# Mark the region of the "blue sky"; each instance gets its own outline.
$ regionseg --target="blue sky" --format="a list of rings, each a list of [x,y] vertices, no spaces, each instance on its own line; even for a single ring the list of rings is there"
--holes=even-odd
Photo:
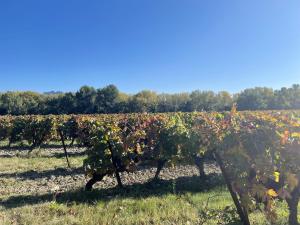
[[[300,82],[300,0],[251,0],[246,1],[236,0],[93,0],[86,1],[81,0],[0,0],[0,91],[15,90],[31,90],[40,92],[53,90],[66,91],[74,91],[84,84],[96,87],[102,87],[111,83],[117,85],[122,92],[134,93],[144,88],[160,92],[173,92],[191,91],[195,89],[236,92],[248,87],[263,86],[278,88]]]

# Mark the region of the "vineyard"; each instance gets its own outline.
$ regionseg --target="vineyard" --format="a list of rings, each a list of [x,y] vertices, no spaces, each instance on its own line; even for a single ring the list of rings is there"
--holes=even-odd
[[[300,196],[300,111],[251,111],[237,112],[235,105],[230,112],[159,113],[155,114],[142,113],[136,114],[71,115],[23,116],[0,116],[0,142],[6,144],[2,148],[10,149],[17,146],[26,146],[27,151],[24,160],[29,160],[34,151],[43,151],[44,147],[54,143],[63,149],[63,155],[68,168],[64,171],[71,174],[75,169],[70,160],[70,156],[77,153],[82,156],[78,162],[88,179],[82,192],[84,196],[88,196],[97,194],[93,187],[109,177],[113,177],[120,190],[124,189],[121,173],[134,173],[145,167],[155,167],[155,174],[150,178],[152,185],[160,184],[154,187],[164,189],[164,185],[173,185],[159,181],[162,171],[166,168],[184,165],[192,165],[198,170],[199,178],[198,186],[211,187],[215,181],[206,173],[205,166],[207,162],[213,162],[219,168],[221,179],[235,207],[226,210],[227,215],[234,215],[245,225],[252,224],[250,218],[252,214],[259,210],[263,212],[266,220],[271,224],[275,224],[281,219],[278,213],[282,204],[287,204],[288,210],[286,221],[291,225],[298,225],[298,204]],[[202,217],[210,217],[204,212]],[[196,224],[205,224],[205,220],[201,222]],[[12,222],[6,224],[19,224]]]

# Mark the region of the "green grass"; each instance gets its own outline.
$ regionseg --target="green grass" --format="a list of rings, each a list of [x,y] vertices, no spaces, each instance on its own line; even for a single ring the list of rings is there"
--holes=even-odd
[[[128,186],[123,189],[116,188],[112,188],[104,190],[97,190],[87,193],[80,189],[58,193],[38,193],[30,194],[26,193],[20,194],[8,192],[0,197],[0,225],[61,225],[65,224],[72,225],[103,225],[108,224],[125,225],[134,224],[138,225],[149,224],[163,224],[167,225],[176,224],[194,224],[217,225],[221,224],[234,225],[239,225],[231,197],[225,187],[218,181],[210,187],[202,183],[196,178],[191,178],[190,182],[182,183],[177,183],[170,181],[151,182],[144,184],[139,184]],[[1,177],[1,173],[17,173],[26,172],[32,170],[41,172],[58,168],[66,168],[66,163],[64,158],[60,157],[51,157],[44,155],[40,157],[35,156],[31,158],[22,157],[0,158],[0,192],[9,189],[9,185],[18,185],[19,181],[13,178],[6,178]],[[279,208],[277,211],[279,225],[286,225],[288,213],[286,204],[278,202]],[[256,211],[250,215],[252,225],[264,225],[268,224],[263,213],[259,211]],[[72,156],[70,159],[73,166],[78,167],[82,165],[83,156]],[[30,180],[22,183],[30,188]]]
[[[229,214],[223,214],[224,209],[229,206],[233,207],[231,199],[227,191],[223,188],[217,188],[204,193],[188,193],[177,195],[171,193],[163,195],[143,197],[144,198],[134,198],[121,195],[116,197],[99,199],[92,201],[91,194],[87,195],[82,192],[77,193],[80,197],[81,201],[74,196],[76,200],[68,199],[46,200],[35,204],[32,202],[22,206],[16,207],[12,205],[1,211],[0,222],[4,225],[13,224],[36,225],[45,224],[49,225],[70,224],[86,225],[111,224],[125,225],[134,224],[203,224],[211,225],[220,224],[241,224],[237,221],[235,221],[236,215],[232,213],[232,218],[225,221]],[[262,213],[258,212],[251,215],[252,224],[257,224],[261,225],[268,224]],[[278,224],[287,224],[286,220],[282,218],[287,216],[287,211],[284,206],[279,212],[279,220]],[[212,197],[208,204],[206,209],[206,205],[208,197]],[[213,215],[211,219],[209,213]],[[95,195],[99,194],[96,190]]]
[[[66,168],[67,164],[65,158],[35,157],[28,157],[30,158],[22,157],[13,157],[9,158],[0,158],[0,172],[7,172],[14,173],[18,172],[18,173],[27,171],[32,170],[39,171],[39,172],[52,169],[61,168]],[[70,157],[70,162],[72,167],[76,168],[82,166],[82,161],[83,163],[84,156],[78,156],[76,157]]]

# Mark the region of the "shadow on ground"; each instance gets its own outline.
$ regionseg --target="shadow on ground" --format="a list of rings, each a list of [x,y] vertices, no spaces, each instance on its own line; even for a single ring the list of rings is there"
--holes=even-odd
[[[142,184],[137,184],[127,185],[122,188],[117,187],[105,189],[94,190],[90,192],[87,192],[82,189],[78,189],[73,191],[53,193],[38,195],[28,195],[12,196],[6,199],[0,199],[0,206],[9,209],[29,205],[33,205],[41,203],[48,202],[55,200],[59,203],[69,204],[70,203],[79,203],[94,204],[99,200],[107,202],[115,198],[135,198],[133,199],[145,198],[153,196],[162,196],[168,194],[175,194],[179,196],[187,192],[195,193],[202,192],[224,185],[222,177],[218,174],[210,174],[205,181],[197,176],[189,177],[182,177],[172,180],[158,180],[152,181]]]

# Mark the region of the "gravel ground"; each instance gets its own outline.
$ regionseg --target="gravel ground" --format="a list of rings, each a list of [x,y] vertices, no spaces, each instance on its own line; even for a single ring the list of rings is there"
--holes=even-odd
[[[0,158],[8,158],[18,156],[23,157],[27,156],[29,149],[28,147],[14,147],[8,150],[4,147],[0,147]],[[31,155],[38,154],[39,156],[50,157],[60,157],[64,156],[64,152],[62,148],[52,147],[50,148],[42,148],[40,151],[37,149],[34,150]],[[74,155],[78,155],[83,154],[85,149],[83,148],[68,148],[68,153],[70,156]]]
[[[63,168],[53,168],[52,170],[40,171],[29,170],[27,171],[18,173],[0,172],[0,195],[9,195],[40,194],[53,192],[74,190],[83,187],[88,180],[85,176],[82,168],[77,168],[70,170]],[[197,167],[188,165],[184,166],[166,167],[161,171],[160,178],[163,180],[169,180],[176,179],[180,177],[190,177],[199,175]],[[144,167],[133,173],[121,173],[121,178],[124,185],[129,185],[137,183],[144,183],[153,178],[156,170],[154,167]],[[111,188],[116,186],[117,184],[115,177],[111,176],[106,176],[102,181],[97,183],[93,188]],[[18,150],[11,151],[5,150],[0,150],[0,160],[4,157],[8,158],[18,155],[24,155],[24,151]],[[45,150],[43,149],[41,154],[44,156],[52,157],[62,153],[62,149],[49,149]],[[220,173],[219,168],[213,163],[207,163],[205,166],[205,170],[207,174],[216,173]],[[70,154],[81,154],[83,150],[78,151],[78,150],[73,149],[69,150]]]

